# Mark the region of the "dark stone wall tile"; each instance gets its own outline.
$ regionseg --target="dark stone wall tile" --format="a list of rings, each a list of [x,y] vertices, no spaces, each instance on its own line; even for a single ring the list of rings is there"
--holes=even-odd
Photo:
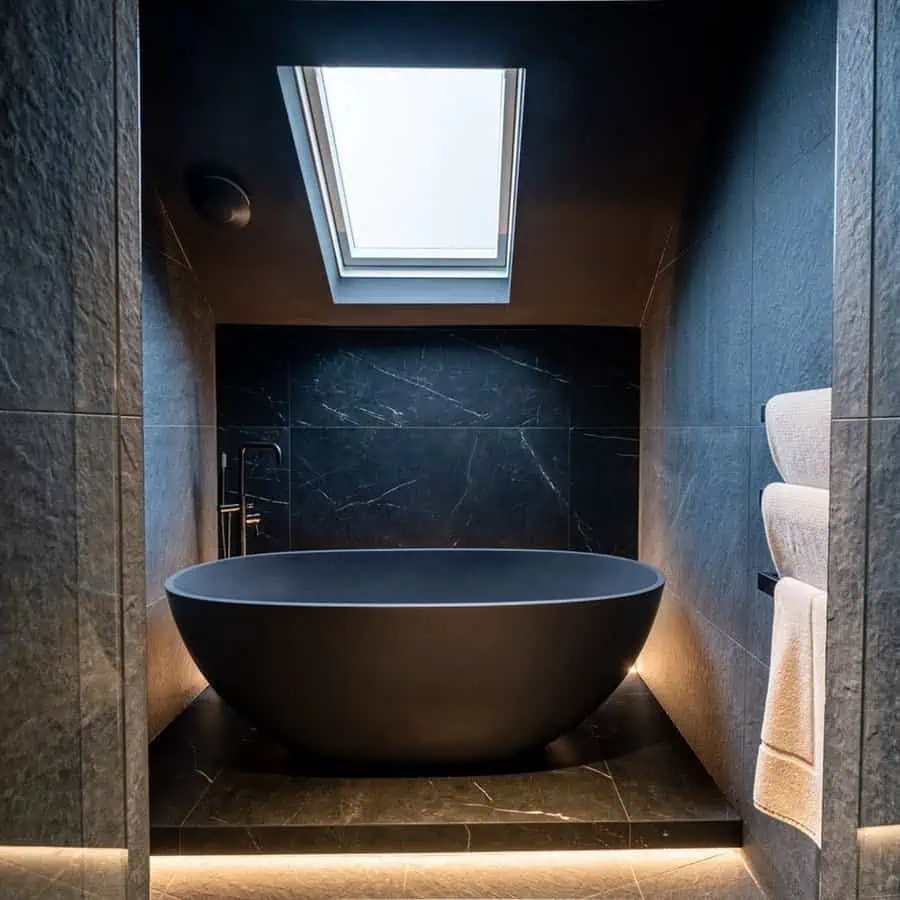
[[[182,251],[166,211],[149,186],[145,186],[143,217],[145,228],[142,277],[144,456],[146,563],[144,601],[151,612],[147,633],[149,666],[149,718],[151,734],[163,727],[204,686],[181,643],[164,599],[164,580],[179,569],[217,557],[217,486],[215,366],[215,333],[211,310]]]
[[[4,114],[7,134],[0,148],[0,201],[4,209],[17,211],[2,225],[0,281],[0,409],[113,412],[116,365],[115,169],[115,135],[111,84],[112,58],[110,9],[106,3],[64,12],[56,5],[20,2],[5,15]],[[46,377],[51,359],[55,378]]]
[[[664,570],[674,594],[695,607],[729,636],[741,634],[746,593],[746,579],[748,552],[746,496],[749,473],[749,431],[745,428],[684,428],[667,430],[663,476],[666,480],[666,530],[668,554]]]
[[[645,681],[730,802],[742,810],[745,804],[742,795],[742,765],[744,746],[744,723],[743,719],[747,653],[699,612],[694,605],[682,601],[667,587],[650,636],[638,660],[638,668]]]
[[[116,64],[116,224],[118,296],[118,365],[117,410],[119,415],[134,416],[142,414],[142,308],[141,285],[142,265],[141,234],[140,83],[138,40],[138,0],[114,0]]]
[[[572,395],[572,425],[578,428],[619,427],[634,428],[640,423],[641,358],[641,330],[634,328],[582,328],[569,331],[573,360]]]
[[[666,430],[657,428],[642,428],[640,432],[639,523],[639,555],[641,559],[659,568],[668,568],[668,544],[666,523],[668,479],[663,456],[667,437]]]
[[[169,575],[189,565],[216,557],[216,469],[215,430],[189,427],[146,427],[144,431],[144,477],[146,488],[145,526],[146,536],[146,596],[149,604],[164,595],[164,582]]]
[[[861,773],[860,822],[862,826],[900,825],[900,674],[897,663],[900,658],[900,562],[897,551],[897,543],[900,532],[900,419],[875,419],[871,424],[867,582],[863,704],[863,737]]]
[[[137,6],[132,0],[108,0],[98,3],[17,3],[4,17],[3,137],[0,141],[0,198],[15,213],[0,237],[0,463],[4,472],[0,513],[6,535],[0,557],[0,663],[7,678],[1,701],[0,788],[3,893],[13,896],[126,897],[126,764],[124,708],[134,702],[144,656],[124,651],[123,591],[138,575],[143,616],[143,578],[139,535],[119,533],[125,516],[140,522],[143,502],[139,479],[125,487],[122,474],[131,458],[140,459],[140,422],[134,418],[126,441],[121,413],[141,414],[140,251],[137,76]],[[146,867],[146,845],[134,844],[135,870]],[[131,774],[140,781],[140,760],[134,756]],[[10,866],[24,881],[10,885]],[[136,559],[122,559],[133,548]]]
[[[265,441],[278,443],[282,451],[282,464],[278,465],[274,453],[267,450],[256,450],[248,453],[246,459],[246,489],[252,510],[262,515],[261,523],[248,527],[247,538],[247,552],[253,553],[287,551],[291,549],[290,532],[290,428],[251,428],[229,427],[218,430],[219,455],[226,454],[228,461],[224,484],[226,502],[238,503],[240,498],[240,454],[242,445],[249,441]],[[239,515],[232,515],[230,534],[226,519],[224,535],[219,521],[219,548],[228,547],[230,556],[241,552]],[[220,472],[220,492],[222,487]]]
[[[832,414],[836,418],[860,417],[867,414],[869,406],[872,269],[872,237],[874,142],[875,0],[848,2],[838,3],[838,65],[835,152],[834,342]]]
[[[760,405],[779,392],[819,388],[831,384],[832,336],[832,308],[833,200],[834,186],[832,141],[826,140],[777,180],[766,185],[757,184],[754,241],[752,402],[749,421],[755,421]]]
[[[569,506],[567,433],[559,430],[495,429],[329,429],[291,429],[291,535],[294,549],[313,548],[417,546],[490,546],[568,548]]]
[[[634,429],[572,429],[571,434],[571,548],[636,558],[638,546],[638,511],[637,504],[640,452],[639,430]]]
[[[758,570],[772,568],[759,511],[759,490],[777,478],[759,416],[760,405],[777,392],[827,386],[832,380],[832,309],[834,72],[836,7],[831,0],[790,0],[761,9],[755,25],[744,31],[723,62],[723,84],[707,135],[709,145],[690,201],[670,284],[646,317],[642,377],[640,546],[642,557],[658,566],[669,579],[665,599],[640,662],[641,672],[710,771],[736,801],[750,825],[746,838],[749,860],[774,897],[814,897],[818,853],[812,843],[752,809],[752,772],[764,698],[772,628],[773,599],[755,589]]]
[[[0,822],[2,843],[80,844],[82,831],[80,748],[80,694],[78,644],[78,556],[76,520],[75,417],[0,413],[0,468],[5,473],[0,488],[0,521],[4,522],[5,537],[0,548],[0,595],[3,599],[0,626],[0,651],[6,681],[0,699],[0,717],[5,725],[0,739],[0,789],[4,813]]]
[[[826,639],[826,697],[823,757],[822,900],[843,900],[857,895],[857,830],[859,823],[861,740],[863,689],[863,654],[865,642],[865,604],[869,442],[869,422],[860,419],[842,420],[833,419],[831,432],[830,519],[828,574],[828,617]]]
[[[80,416],[75,419],[74,445],[77,565],[76,574],[78,615],[77,648],[79,662],[82,817],[82,839],[87,847],[125,847],[125,761],[122,710],[122,606],[119,577],[119,430],[116,418]]]
[[[696,180],[686,202],[686,219],[679,249],[682,254],[699,244],[714,230],[720,227],[729,233],[739,233],[752,226],[754,171],[754,138],[756,119],[753,92],[755,87],[747,73],[747,61],[740,58],[743,54],[736,54],[733,65],[723,77],[718,101],[711,110],[701,159],[696,167]]]
[[[147,627],[147,693],[148,699],[147,728],[149,739],[154,738],[207,687],[207,683],[193,662],[185,646],[172,616],[167,598],[163,597],[146,607]]]
[[[170,425],[214,425],[216,416],[215,386],[214,329],[211,309],[199,290],[192,271],[172,262],[160,251],[146,248],[143,261],[143,314],[144,418],[147,426]]]
[[[660,275],[647,309],[641,331],[640,406],[640,428],[661,427],[668,419],[668,383],[670,348],[672,340],[671,320],[678,269],[677,265],[671,264]]]
[[[770,26],[771,36],[762,53],[763,64],[760,76],[755,163],[757,184],[767,184],[786,172],[797,160],[834,132],[836,0],[791,0],[775,5],[777,13]]]
[[[679,262],[675,290],[678,298],[671,314],[671,338],[669,343],[667,412],[669,425],[745,425],[750,388],[751,261],[751,224],[748,218],[727,222],[716,229],[699,245]]]
[[[291,424],[295,426],[358,426],[362,427],[463,426],[567,427],[570,413],[571,352],[563,329],[355,330],[330,331],[298,329],[286,332],[272,331],[290,336],[291,388]]]
[[[878,30],[875,88],[877,125],[875,129],[873,280],[872,333],[872,416],[900,416],[900,278],[897,261],[900,256],[900,112],[900,10],[895,2],[880,0],[877,4]]]
[[[141,418],[120,418],[120,466],[122,633],[123,685],[123,709],[125,760],[126,845],[128,849],[128,897],[144,898],[149,890],[148,754],[147,655],[147,616],[145,592],[143,424]]]

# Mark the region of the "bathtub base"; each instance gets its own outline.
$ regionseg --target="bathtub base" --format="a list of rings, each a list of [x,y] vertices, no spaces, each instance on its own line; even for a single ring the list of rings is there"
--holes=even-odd
[[[285,748],[245,724],[209,689],[150,746],[151,849],[154,854],[437,852],[711,847],[739,846],[742,823],[639,678],[631,675],[588,722],[535,756],[504,765],[466,770],[347,770],[295,758]]]

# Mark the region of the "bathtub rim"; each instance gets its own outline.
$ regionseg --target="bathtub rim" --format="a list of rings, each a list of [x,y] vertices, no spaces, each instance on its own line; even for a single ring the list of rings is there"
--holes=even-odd
[[[222,563],[240,560],[249,557],[234,557],[212,560],[186,567],[168,576],[164,583],[165,593],[183,599],[217,604],[306,609],[331,608],[354,609],[440,609],[528,607],[582,604],[640,597],[662,591],[666,585],[666,578],[658,568],[641,560],[609,554],[594,553],[587,551],[559,550],[539,548],[504,548],[417,547],[413,548],[359,548],[315,550],[294,550],[269,553],[252,554],[253,557],[282,557],[314,554],[321,555],[341,554],[346,555],[364,554],[466,553],[503,553],[536,555],[571,556],[611,559],[630,564],[645,570],[655,578],[654,582],[637,590],[579,597],[569,597],[502,602],[459,601],[440,603],[426,602],[404,603],[375,602],[363,603],[312,601],[297,602],[218,597],[194,593],[175,587],[175,582],[180,576]]]

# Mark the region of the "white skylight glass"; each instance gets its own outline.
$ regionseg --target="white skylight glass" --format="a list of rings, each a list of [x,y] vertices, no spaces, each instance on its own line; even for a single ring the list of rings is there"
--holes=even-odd
[[[295,71],[314,167],[315,187],[322,200],[331,247],[339,278],[509,278],[511,259],[524,71],[515,69],[476,69],[361,67],[301,67]],[[308,190],[314,188],[305,169]]]
[[[375,257],[412,258],[496,258],[499,246],[504,95],[504,71],[500,70],[365,68],[322,68],[321,75],[333,139],[351,256],[355,258]]]

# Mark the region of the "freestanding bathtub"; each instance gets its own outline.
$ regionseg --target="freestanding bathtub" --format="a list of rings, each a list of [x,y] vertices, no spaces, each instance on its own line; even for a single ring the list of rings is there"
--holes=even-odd
[[[308,755],[355,764],[451,765],[498,761],[541,748],[584,720],[619,685],[644,643],[657,610],[664,580],[656,569],[633,560],[587,553],[521,550],[392,550],[308,551],[250,556],[197,565],[171,576],[166,586],[175,619],[194,661],[221,697],[249,720]]]

